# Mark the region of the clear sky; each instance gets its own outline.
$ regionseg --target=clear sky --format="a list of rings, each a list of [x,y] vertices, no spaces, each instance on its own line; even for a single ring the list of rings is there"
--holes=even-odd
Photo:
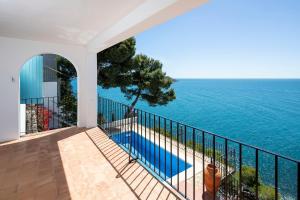
[[[153,28],[142,33],[137,36],[137,52],[145,54],[157,59],[161,60],[164,65],[164,70],[169,75],[175,78],[300,78],[300,0],[210,0],[208,3],[168,22]]]

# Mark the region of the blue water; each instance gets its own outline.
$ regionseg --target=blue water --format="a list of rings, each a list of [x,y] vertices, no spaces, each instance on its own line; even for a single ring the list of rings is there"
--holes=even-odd
[[[163,148],[160,147],[139,134],[132,132],[124,132],[115,134],[111,137],[115,142],[123,146],[128,149],[129,147],[130,135],[132,138],[131,142],[132,146],[132,151],[133,155],[138,157],[141,161],[151,168],[154,171],[161,177],[166,179],[178,174],[186,169],[190,168],[192,165],[187,162],[187,163],[183,160]],[[172,158],[172,167],[171,164],[171,160]]]
[[[172,119],[228,137],[252,145],[300,160],[300,80],[243,80],[183,79],[179,79],[173,86],[177,96],[176,100],[165,106],[149,107],[146,102],[138,102],[137,107],[144,110],[165,116]],[[128,103],[119,89],[113,89],[105,90],[98,87],[98,91],[101,96],[113,99],[117,101]]]

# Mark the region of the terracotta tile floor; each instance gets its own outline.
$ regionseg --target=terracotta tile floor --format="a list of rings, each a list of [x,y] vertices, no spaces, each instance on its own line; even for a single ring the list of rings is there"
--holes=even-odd
[[[67,128],[24,137],[19,140],[0,144],[0,199],[8,200],[13,199],[40,199],[44,200],[51,199],[99,199],[103,200],[110,199],[123,199],[127,200],[136,199],[178,199],[173,192],[159,182],[141,166],[137,162],[128,164],[128,155],[113,142],[98,128],[89,129],[71,128]]]

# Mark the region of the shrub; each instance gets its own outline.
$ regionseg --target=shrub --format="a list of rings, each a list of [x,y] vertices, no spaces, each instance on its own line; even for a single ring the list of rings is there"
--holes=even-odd
[[[203,146],[200,144],[195,142],[195,151],[200,152],[202,152]],[[187,142],[187,147],[191,148],[192,150],[193,148],[193,141],[191,140]]]
[[[264,200],[274,200],[275,198],[275,191],[274,187],[268,185],[262,184],[259,187],[259,199]],[[281,198],[280,194],[277,195],[279,196],[278,199],[282,199]]]
[[[251,188],[254,188],[256,185],[256,172],[255,168],[248,166],[243,166],[242,169],[242,183],[247,186]],[[259,185],[261,181],[259,179],[258,184]]]
[[[242,169],[242,184],[243,184],[245,188],[244,189],[248,190],[253,193],[253,196],[255,194],[256,186],[256,173],[255,168],[254,168],[250,166],[243,166]],[[262,200],[274,200],[275,198],[275,191],[274,187],[267,185],[263,183],[260,177],[258,177],[258,187],[259,199]],[[234,179],[238,181],[239,179],[239,174],[240,173],[236,172],[233,177]],[[278,194],[279,196],[279,200],[280,198],[280,194]]]
[[[164,136],[166,133],[166,137],[176,139],[176,136],[172,135],[169,131],[166,130],[166,131],[162,128],[157,127],[154,129],[155,128],[151,128],[151,129],[160,134],[162,135],[160,136]]]

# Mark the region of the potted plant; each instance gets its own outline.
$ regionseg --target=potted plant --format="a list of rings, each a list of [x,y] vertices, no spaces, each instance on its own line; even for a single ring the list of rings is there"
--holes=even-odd
[[[205,185],[206,189],[209,194],[213,194],[215,192],[215,194],[218,190],[221,182],[221,174],[219,170],[216,166],[212,164],[208,164],[206,167],[204,175],[205,175]],[[215,191],[214,189],[214,184],[215,186]],[[215,178],[215,183],[214,180],[214,176]],[[215,176],[214,174],[215,171]]]

